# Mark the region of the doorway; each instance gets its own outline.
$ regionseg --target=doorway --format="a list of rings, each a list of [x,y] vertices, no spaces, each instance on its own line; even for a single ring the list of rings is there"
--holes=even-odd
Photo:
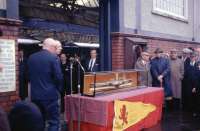
[[[125,43],[124,54],[125,59],[124,66],[125,69],[133,69],[135,68],[135,64],[137,60],[141,55],[141,52],[146,50],[147,48],[147,41],[143,39],[133,38],[125,38],[125,42],[123,43]]]

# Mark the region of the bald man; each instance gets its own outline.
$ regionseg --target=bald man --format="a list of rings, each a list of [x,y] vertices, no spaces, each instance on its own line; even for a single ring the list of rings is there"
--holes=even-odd
[[[52,38],[48,38],[44,40],[43,44],[43,48],[44,50],[48,50],[50,53],[54,54],[56,51],[56,47],[57,43],[56,40],[55,40]]]
[[[59,104],[60,92],[62,92],[63,88],[62,84],[63,80],[63,76],[61,70],[60,63],[59,63],[57,55],[55,53],[56,51],[57,41],[51,38],[48,38],[44,40],[43,45],[43,50],[40,51],[31,55],[28,61],[29,76],[31,88],[31,98],[32,102],[36,104],[40,109],[43,115],[45,121],[46,119],[47,121],[49,126],[48,127],[48,131],[58,131],[59,129],[60,122],[59,121]]]

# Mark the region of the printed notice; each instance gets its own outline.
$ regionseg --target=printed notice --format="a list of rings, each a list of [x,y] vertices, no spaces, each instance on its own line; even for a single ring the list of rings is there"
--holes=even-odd
[[[13,40],[0,39],[0,64],[4,65],[2,71],[0,71],[0,92],[6,92],[15,91],[16,89],[16,73],[15,56],[15,41]]]

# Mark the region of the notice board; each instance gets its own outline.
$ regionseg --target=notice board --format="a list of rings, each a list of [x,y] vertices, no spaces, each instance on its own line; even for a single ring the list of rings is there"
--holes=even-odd
[[[0,39],[0,64],[4,65],[2,71],[0,71],[0,92],[6,92],[15,91],[16,89],[16,71],[15,48],[15,40]]]

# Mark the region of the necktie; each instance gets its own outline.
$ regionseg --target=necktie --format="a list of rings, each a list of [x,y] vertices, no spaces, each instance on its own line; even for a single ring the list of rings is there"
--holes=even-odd
[[[89,63],[88,70],[91,70],[92,63],[92,59],[90,59]]]
[[[90,71],[92,71],[94,62],[93,58],[91,61]]]

